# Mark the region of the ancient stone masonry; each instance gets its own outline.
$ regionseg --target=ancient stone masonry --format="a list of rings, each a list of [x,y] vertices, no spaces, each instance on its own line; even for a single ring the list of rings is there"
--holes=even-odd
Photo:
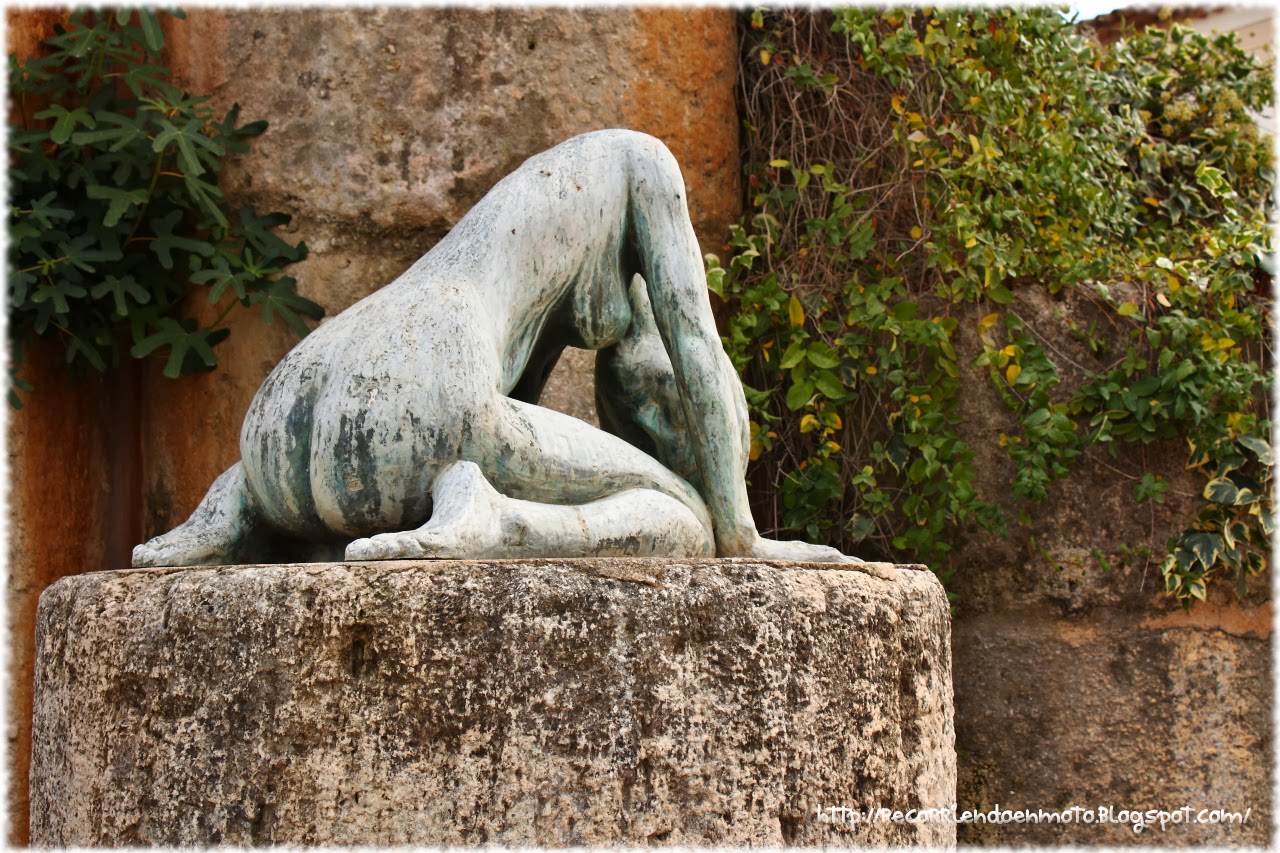
[[[948,807],[955,799],[955,779],[948,604],[936,577],[919,567],[769,563],[747,560],[584,559],[488,562],[393,562],[105,572],[66,578],[44,593],[39,618],[31,826],[36,845],[472,844],[571,845],[608,844],[954,844],[950,823],[841,825],[818,818],[823,809]]]

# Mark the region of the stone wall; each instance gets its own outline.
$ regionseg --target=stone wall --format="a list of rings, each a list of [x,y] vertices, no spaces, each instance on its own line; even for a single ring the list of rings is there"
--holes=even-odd
[[[1087,614],[1067,615],[1050,602],[1012,611],[990,611],[957,617],[954,628],[957,730],[961,769],[960,800],[966,807],[988,809],[1099,807],[1140,810],[1219,809],[1249,814],[1248,824],[1185,824],[1135,833],[1129,824],[968,826],[959,828],[960,843],[1009,846],[1052,844],[1269,847],[1272,834],[1273,711],[1270,609],[1236,605],[1229,592],[1191,616],[1167,612],[1154,594],[1134,595],[1132,607],[1094,609]],[[1141,586],[1140,572],[1123,572],[1123,582]]]
[[[1185,469],[1186,443],[1170,441],[1110,454],[1098,447],[1078,459],[1069,478],[1052,485],[1045,503],[1028,507],[1009,506],[1009,535],[974,534],[956,552],[958,572],[950,587],[958,597],[953,630],[961,805],[973,808],[1024,808],[1207,809],[1251,810],[1248,825],[1183,825],[1136,834],[1129,826],[1038,824],[960,827],[960,843],[1019,845],[1060,844],[1269,845],[1272,829],[1273,714],[1271,576],[1255,578],[1243,600],[1236,600],[1233,577],[1219,579],[1208,602],[1186,613],[1164,593],[1159,564],[1169,538],[1179,534],[1201,505],[1202,476]],[[982,494],[998,497],[1013,475],[1012,462],[990,437],[1011,429],[1008,411],[978,367],[970,370],[963,415]],[[1019,292],[1013,310],[1038,328],[1063,330],[1047,344],[1060,356],[1064,399],[1101,358],[1067,333],[1064,315],[1086,328],[1097,318],[1089,300],[1068,294],[1056,299],[1030,289]],[[1134,504],[1134,486],[1146,465],[1170,485],[1162,503]],[[956,342],[964,366],[979,352],[975,315],[960,319]],[[1110,352],[1124,352],[1124,341],[1116,337]]]
[[[210,94],[223,110],[239,101],[243,119],[272,122],[250,156],[230,167],[223,182],[233,203],[292,214],[287,237],[308,242],[311,257],[291,270],[303,294],[323,304],[331,316],[395,277],[435,243],[491,185],[525,158],[574,134],[607,127],[629,127],[662,137],[685,168],[692,216],[705,249],[716,249],[738,206],[737,130],[733,98],[736,52],[732,13],[722,9],[475,10],[408,7],[393,9],[190,10],[188,19],[166,25],[167,56],[181,83],[193,93]],[[24,411],[9,414],[10,520],[8,594],[11,661],[10,842],[26,840],[26,772],[29,743],[31,651],[36,600],[43,588],[66,573],[126,566],[132,545],[185,519],[214,478],[236,460],[240,421],[261,380],[295,341],[285,329],[232,314],[232,336],[219,349],[219,370],[174,381],[161,377],[162,360],[135,365],[112,379],[64,387],[59,353],[50,348],[32,353],[27,375],[38,387]],[[591,419],[590,358],[577,356],[558,371],[548,392],[552,406]],[[8,10],[8,51],[27,56],[60,17],[44,10]]]

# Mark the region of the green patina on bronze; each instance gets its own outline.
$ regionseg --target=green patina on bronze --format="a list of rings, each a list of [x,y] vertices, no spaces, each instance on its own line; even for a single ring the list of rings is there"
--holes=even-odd
[[[346,541],[346,559],[610,556],[727,556],[824,561],[852,560],[829,547],[762,539],[750,514],[744,480],[748,449],[747,413],[743,390],[717,335],[678,164],[658,139],[621,130],[586,133],[532,158],[492,189],[445,238],[401,277],[324,324],[286,356],[264,383],[246,415],[241,436],[241,461],[219,479],[188,522],[134,550],[135,566],[185,565],[326,552],[332,542]],[[547,374],[566,345],[596,350],[603,430],[536,404]]]

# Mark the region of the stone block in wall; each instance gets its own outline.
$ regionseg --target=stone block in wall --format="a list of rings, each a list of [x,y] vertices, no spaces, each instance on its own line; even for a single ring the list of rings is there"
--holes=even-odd
[[[528,157],[579,133],[615,126],[649,132],[665,141],[684,167],[692,218],[707,249],[719,246],[737,210],[739,166],[734,92],[737,56],[733,13],[724,9],[491,9],[397,7],[198,11],[185,23],[171,27],[169,52],[183,77],[196,90],[214,94],[219,104],[241,103],[246,117],[269,119],[273,125],[223,181],[229,193],[321,223],[335,223],[366,238],[400,240],[423,249],[435,242],[494,184]]]
[[[1078,807],[1092,811],[1091,820],[1060,824],[965,825],[958,830],[961,843],[1007,845],[1080,844],[1266,848],[1271,845],[1273,749],[1270,614],[1214,604],[1199,613],[1159,616],[1104,612],[1070,620],[1045,611],[990,614],[958,620],[954,628],[957,740],[964,745],[959,796],[962,808],[1060,810]],[[1133,820],[1100,822],[1096,811],[1173,811],[1191,807],[1173,823],[1135,831]],[[1219,809],[1249,816],[1245,823],[1198,822],[1199,813]]]
[[[548,846],[613,844],[864,845],[955,843],[950,822],[833,824],[818,817],[831,807],[946,808],[955,796],[948,605],[938,580],[926,570],[877,564],[843,567],[733,560],[591,560],[394,562],[99,572],[66,579],[47,590],[40,605],[31,838],[36,845],[511,844]]]

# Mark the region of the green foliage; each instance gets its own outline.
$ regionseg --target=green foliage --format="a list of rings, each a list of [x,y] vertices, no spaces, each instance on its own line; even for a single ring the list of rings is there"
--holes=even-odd
[[[1152,30],[1105,49],[1082,39],[1051,9],[857,10],[818,13],[757,11],[744,20],[743,97],[751,213],[731,232],[728,266],[709,256],[709,283],[730,305],[726,344],[748,388],[756,471],[776,472],[782,485],[778,516],[783,526],[855,551],[904,551],[942,568],[953,541],[970,525],[1006,531],[1010,511],[1045,498],[1081,457],[1180,437],[1195,449],[1195,465],[1210,480],[1204,510],[1170,546],[1166,588],[1187,603],[1220,571],[1243,575],[1262,569],[1270,525],[1269,373],[1268,214],[1274,178],[1269,145],[1250,118],[1271,102],[1271,75],[1226,37],[1210,38],[1184,29]],[[986,375],[1008,413],[991,437],[1011,460],[1008,489],[985,498],[974,484],[975,429],[960,429],[961,376],[975,368]],[[1096,359],[1097,366],[1068,365],[1052,343],[1061,326]],[[1134,476],[1134,503],[1163,501],[1170,485],[1150,471]],[[1069,298],[1093,312],[1086,328],[1054,307]]]
[[[296,293],[294,279],[280,274],[284,267],[307,256],[305,244],[290,245],[271,231],[289,220],[284,214],[258,215],[251,206],[232,212],[215,182],[226,157],[248,150],[247,140],[265,130],[265,121],[240,125],[238,105],[219,118],[203,98],[190,96],[167,81],[168,71],[155,63],[164,41],[155,11],[123,9],[77,12],[45,42],[46,53],[20,62],[10,55],[9,90],[15,123],[10,126],[8,297],[13,364],[21,365],[23,344],[31,335],[56,336],[64,343],[69,365],[104,370],[118,363],[122,348],[137,358],[167,353],[164,375],[171,377],[216,367],[215,346],[230,334],[222,322],[234,306],[259,306],[265,323],[279,316],[301,336],[308,331],[302,317],[319,318],[324,310]],[[207,326],[182,315],[192,287],[207,287],[209,303],[224,307]],[[33,390],[11,371],[10,402],[21,406],[14,389]]]
[[[1169,544],[1170,552],[1161,565],[1168,593],[1187,603],[1194,599],[1205,600],[1208,580],[1219,572],[1235,576],[1237,593],[1243,597],[1248,576],[1259,574],[1265,567],[1274,528],[1272,515],[1271,474],[1275,462],[1270,444],[1255,434],[1219,436],[1210,446],[1200,446],[1193,442],[1189,466],[1203,470],[1209,478],[1202,495],[1207,502],[1194,525]]]

